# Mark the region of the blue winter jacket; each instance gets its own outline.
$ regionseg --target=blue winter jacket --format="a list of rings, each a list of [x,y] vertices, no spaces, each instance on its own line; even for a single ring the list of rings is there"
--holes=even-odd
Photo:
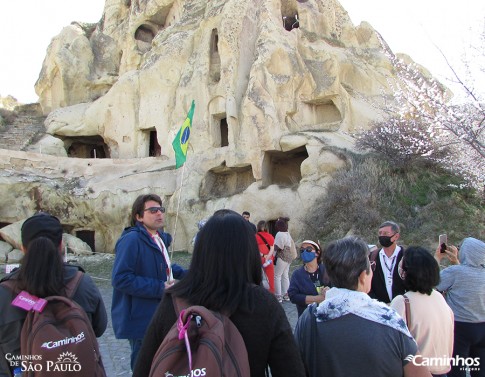
[[[140,222],[133,227],[126,228],[117,242],[115,249],[115,259],[112,272],[112,280],[113,292],[111,312],[113,329],[117,339],[139,339],[143,338],[150,321],[164,293],[164,284],[167,280],[167,264],[159,248],[145,228]],[[173,277],[180,280],[186,272],[180,265],[172,264]],[[167,243],[171,241],[170,234],[158,232],[167,247]]]
[[[311,296],[318,295],[317,289],[303,266],[295,270],[292,274],[288,291],[288,295],[292,303],[296,305],[299,317],[301,315],[308,305],[304,302],[307,295]],[[320,286],[331,286],[330,281],[326,272],[323,264],[319,264],[319,276]]]

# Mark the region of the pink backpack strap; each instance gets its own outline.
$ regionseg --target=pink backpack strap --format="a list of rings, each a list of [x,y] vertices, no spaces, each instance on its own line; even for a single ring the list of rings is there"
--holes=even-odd
[[[177,328],[179,332],[178,337],[179,341],[180,340],[184,339],[187,353],[189,362],[189,367],[191,371],[192,369],[192,355],[190,343],[187,332],[189,326],[192,319],[192,315],[191,314],[189,315],[184,319],[186,312],[184,308],[180,313],[177,322]]]

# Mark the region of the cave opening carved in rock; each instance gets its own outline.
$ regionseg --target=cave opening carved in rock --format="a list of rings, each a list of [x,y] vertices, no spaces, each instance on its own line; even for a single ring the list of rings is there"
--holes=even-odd
[[[149,145],[148,156],[151,157],[157,157],[161,156],[161,147],[158,141],[157,135],[157,131],[155,130],[150,130],[149,133]]]
[[[219,166],[208,171],[205,176],[201,184],[200,192],[199,192],[201,200],[218,199],[216,198],[228,197],[242,192],[248,188],[255,180],[251,165],[248,165],[240,167],[227,167],[225,162]]]
[[[210,46],[210,62],[209,75],[212,83],[219,83],[221,76],[221,60],[219,52],[218,44],[219,38],[217,29],[213,29],[211,33]]]
[[[298,185],[302,177],[300,168],[302,163],[309,156],[305,147],[304,146],[286,152],[278,151],[266,151],[263,159],[262,180],[262,186],[266,187],[273,184],[279,185],[285,187],[294,187]]]
[[[101,136],[85,136],[83,137],[70,137],[63,139],[67,149],[68,157],[87,158],[110,158],[109,148]]]
[[[89,245],[92,251],[95,252],[95,231],[89,230],[77,230],[76,233],[76,237],[83,241],[84,242]]]

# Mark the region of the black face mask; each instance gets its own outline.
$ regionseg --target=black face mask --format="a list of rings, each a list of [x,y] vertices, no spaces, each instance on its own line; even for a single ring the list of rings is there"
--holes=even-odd
[[[383,247],[388,247],[392,245],[394,243],[391,239],[394,235],[392,236],[378,236],[379,242]]]

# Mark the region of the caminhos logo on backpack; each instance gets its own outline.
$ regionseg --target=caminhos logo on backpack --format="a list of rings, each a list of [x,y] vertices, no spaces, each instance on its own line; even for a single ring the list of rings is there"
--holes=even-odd
[[[169,372],[165,372],[165,377],[201,377],[206,376],[206,368],[199,368],[201,369],[197,369],[191,370],[191,372],[189,374],[185,375],[175,375]]]
[[[70,344],[75,343],[75,344],[80,343],[85,340],[85,336],[83,331],[77,335],[73,337],[67,337],[63,339],[52,341],[44,342],[41,347],[42,348],[52,349],[55,348]]]

